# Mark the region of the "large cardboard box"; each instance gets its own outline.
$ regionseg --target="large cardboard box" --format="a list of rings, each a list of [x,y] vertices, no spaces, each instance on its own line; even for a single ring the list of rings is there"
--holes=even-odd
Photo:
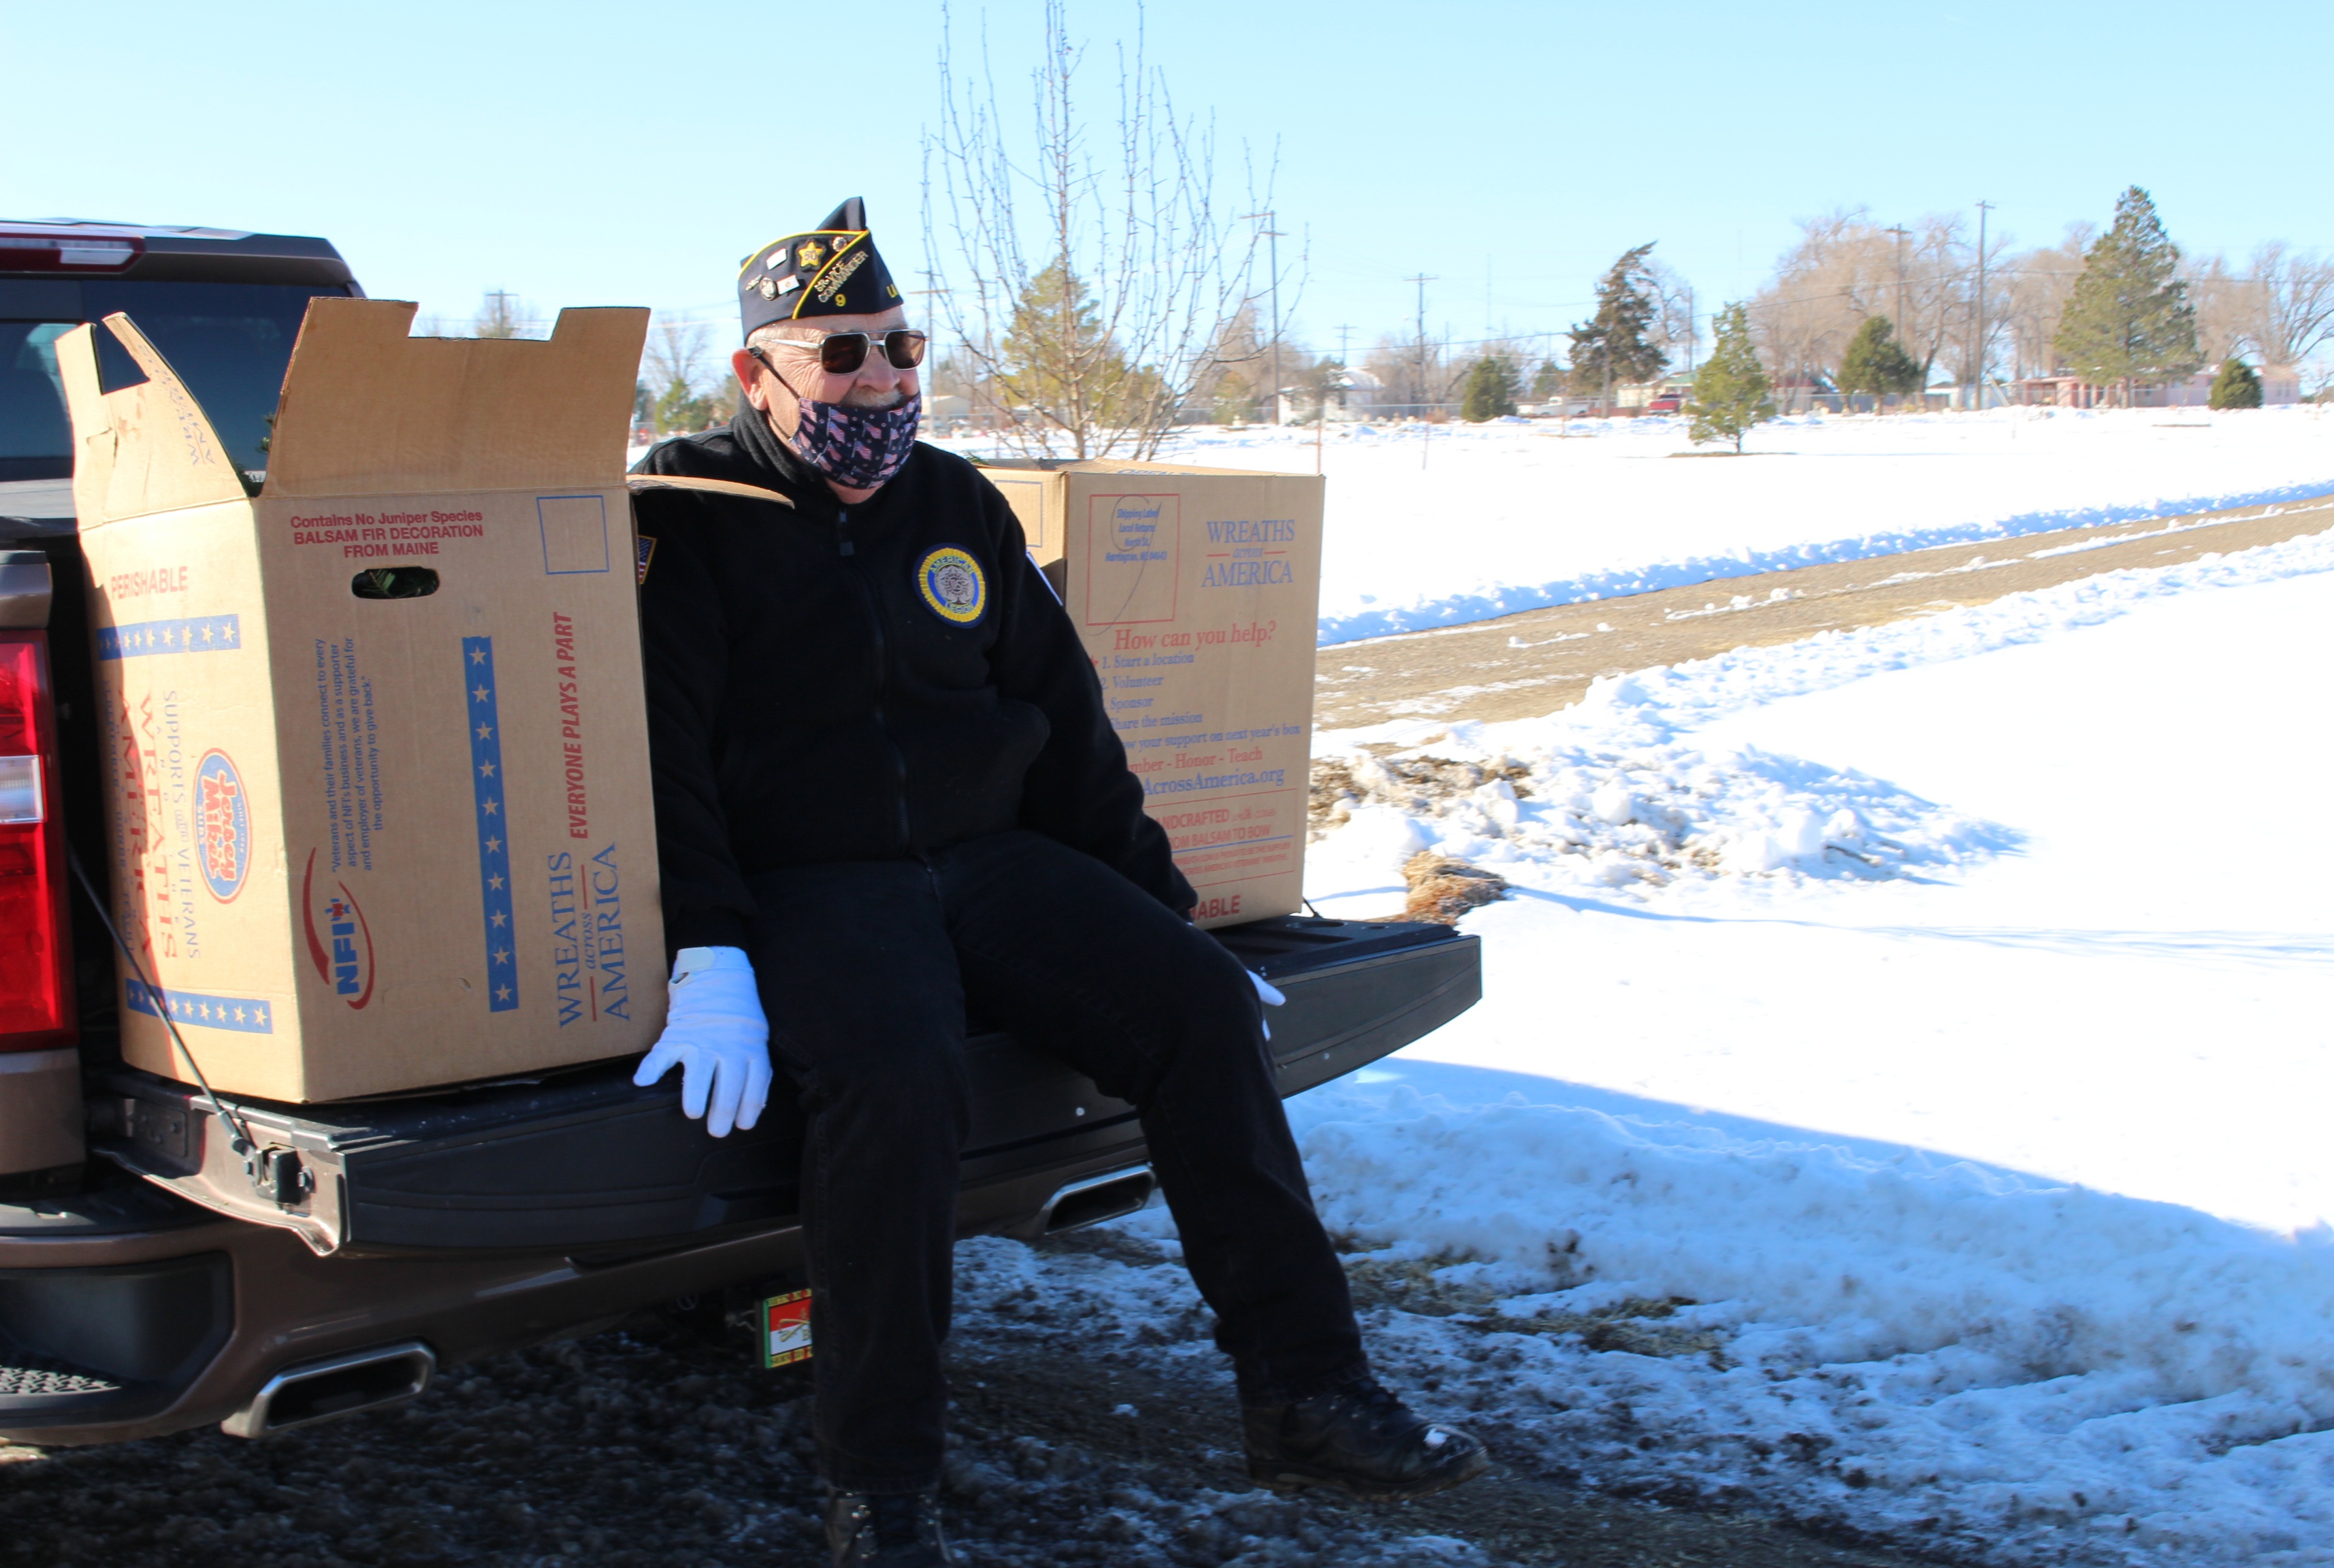
[[[123,1051],[136,1067],[188,1080],[166,1015],[216,1089],[295,1102],[379,1094],[615,1056],[647,1047],[662,1024],[663,964],[624,451],[645,311],[564,311],[549,341],[412,339],[412,303],[321,298],[311,305],[284,384],[263,485],[255,494],[227,461],[201,408],[126,317],[104,321],[149,380],[105,393],[89,325],[61,338],[103,724],[113,910],[144,974],[120,965]]]
[[[1320,476],[1097,460],[1043,470],[999,467],[987,472],[1016,509],[1035,557],[1056,582],[1101,679],[1110,717],[1145,788],[1147,810],[1168,830],[1178,864],[1199,894],[1198,922],[1210,927],[1292,912],[1301,907],[1324,494]]]

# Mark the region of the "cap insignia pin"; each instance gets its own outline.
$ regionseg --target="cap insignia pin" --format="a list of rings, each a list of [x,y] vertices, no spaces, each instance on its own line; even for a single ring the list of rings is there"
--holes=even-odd
[[[800,266],[815,269],[826,255],[826,250],[815,240],[810,240],[803,244],[798,249],[797,255]]]
[[[767,276],[758,281],[758,291],[764,299],[774,299],[778,292],[776,283]]]

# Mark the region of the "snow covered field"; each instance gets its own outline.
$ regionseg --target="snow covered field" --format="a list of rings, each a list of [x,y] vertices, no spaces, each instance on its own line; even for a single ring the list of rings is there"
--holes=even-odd
[[[1311,1168],[1337,1223],[1509,1293],[1502,1314],[1683,1295],[1710,1357],[1615,1355],[1519,1334],[1495,1371],[1464,1361],[1465,1332],[1409,1317],[1393,1330],[1409,1367],[1490,1391],[1515,1441],[1606,1481],[1667,1479],[2006,1562],[2334,1563],[2334,1022],[2329,1019],[2334,844],[2321,826],[2334,751],[2321,717],[2334,671],[2334,540],[2318,537],[2156,572],[2122,572],[1935,617],[1615,680],[1558,718],[1443,735],[1425,751],[1529,765],[1514,804],[1495,786],[1425,819],[1368,804],[1314,851],[1312,893],[1328,913],[1392,908],[1399,857],[1426,843],[1500,870],[1519,894],[1466,920],[1485,939],[1487,998],[1472,1014],[1304,1111]]]
[[[1554,422],[1365,428],[1328,433],[1322,465],[1330,480],[1320,640],[1326,644],[1721,577],[1960,542],[2285,499],[2334,490],[2334,428],[2315,406],[2218,414],[2194,409],[2080,412],[2020,409],[1962,415],[1781,418],[1759,428],[1746,443],[1754,458],[1693,457],[1683,419],[1577,420],[1567,439]],[[1162,457],[1212,466],[1312,471],[1310,431],[1195,429]]]
[[[1369,1313],[1383,1369],[1432,1409],[1467,1415],[1511,1462],[1606,1486],[1752,1505],[1973,1561],[2016,1564],[2334,1564],[2334,1044],[2326,693],[2334,683],[2334,539],[2320,536],[2152,572],[2124,572],[1934,617],[1603,682],[1587,703],[1548,720],[1353,734],[1487,764],[1508,776],[1423,811],[1365,800],[1312,854],[1312,896],[1330,913],[1398,908],[1400,859],[1429,845],[1500,870],[1518,894],[1465,919],[1485,945],[1487,997],[1475,1010],[1397,1058],[1292,1103],[1325,1217],[1363,1253],[1365,1276],[1410,1279],[1412,1294]],[[971,1302],[1039,1284],[1080,1327],[1170,1361],[1208,1362],[1180,1270],[974,1243],[965,1257]],[[1172,1228],[1155,1209],[1125,1224],[1172,1250]]]

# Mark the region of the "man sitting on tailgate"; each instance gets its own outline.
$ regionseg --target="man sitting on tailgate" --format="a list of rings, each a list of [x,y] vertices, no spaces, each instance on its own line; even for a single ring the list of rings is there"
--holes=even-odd
[[[1316,1217],[1265,1049],[1259,1003],[1280,998],[1187,918],[1194,900],[1109,724],[1091,664],[999,492],[967,460],[916,441],[924,335],[910,330],[855,197],[821,224],[756,251],[739,274],[745,344],[732,358],[747,402],[728,428],[659,445],[641,470],[748,486],[786,499],[664,487],[640,496],[647,695],[666,927],[675,954],[669,1025],[638,1073],[643,1084],[683,1066],[682,1104],[717,1136],[755,1122],[778,1063],[809,1117],[802,1186],[813,1307],[816,1429],[834,1563],[949,1563],[936,1505],[947,1397],[940,1351],[949,1325],[959,1151],[967,1129],[964,1049],[968,1007],[1135,1105],[1192,1275],[1238,1372],[1251,1476],[1272,1485],[1326,1484],[1374,1498],[1413,1496],[1466,1480],[1487,1462],[1473,1438],[1420,1420],[1370,1377],[1340,1265]]]

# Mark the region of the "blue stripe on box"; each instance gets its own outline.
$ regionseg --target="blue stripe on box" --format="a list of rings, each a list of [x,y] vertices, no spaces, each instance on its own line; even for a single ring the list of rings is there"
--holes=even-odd
[[[159,1018],[169,1018],[181,1024],[245,1033],[272,1034],[272,1006],[261,999],[226,996],[179,990],[165,992],[150,987],[136,978],[125,980],[126,1003],[130,1009]]]
[[[99,659],[105,661],[164,654],[233,650],[241,647],[238,615],[228,614],[145,621],[97,629]]]
[[[502,759],[491,637],[468,637],[462,639],[479,857],[489,1009],[493,1012],[515,1010],[518,1005],[514,904],[504,794]]]

